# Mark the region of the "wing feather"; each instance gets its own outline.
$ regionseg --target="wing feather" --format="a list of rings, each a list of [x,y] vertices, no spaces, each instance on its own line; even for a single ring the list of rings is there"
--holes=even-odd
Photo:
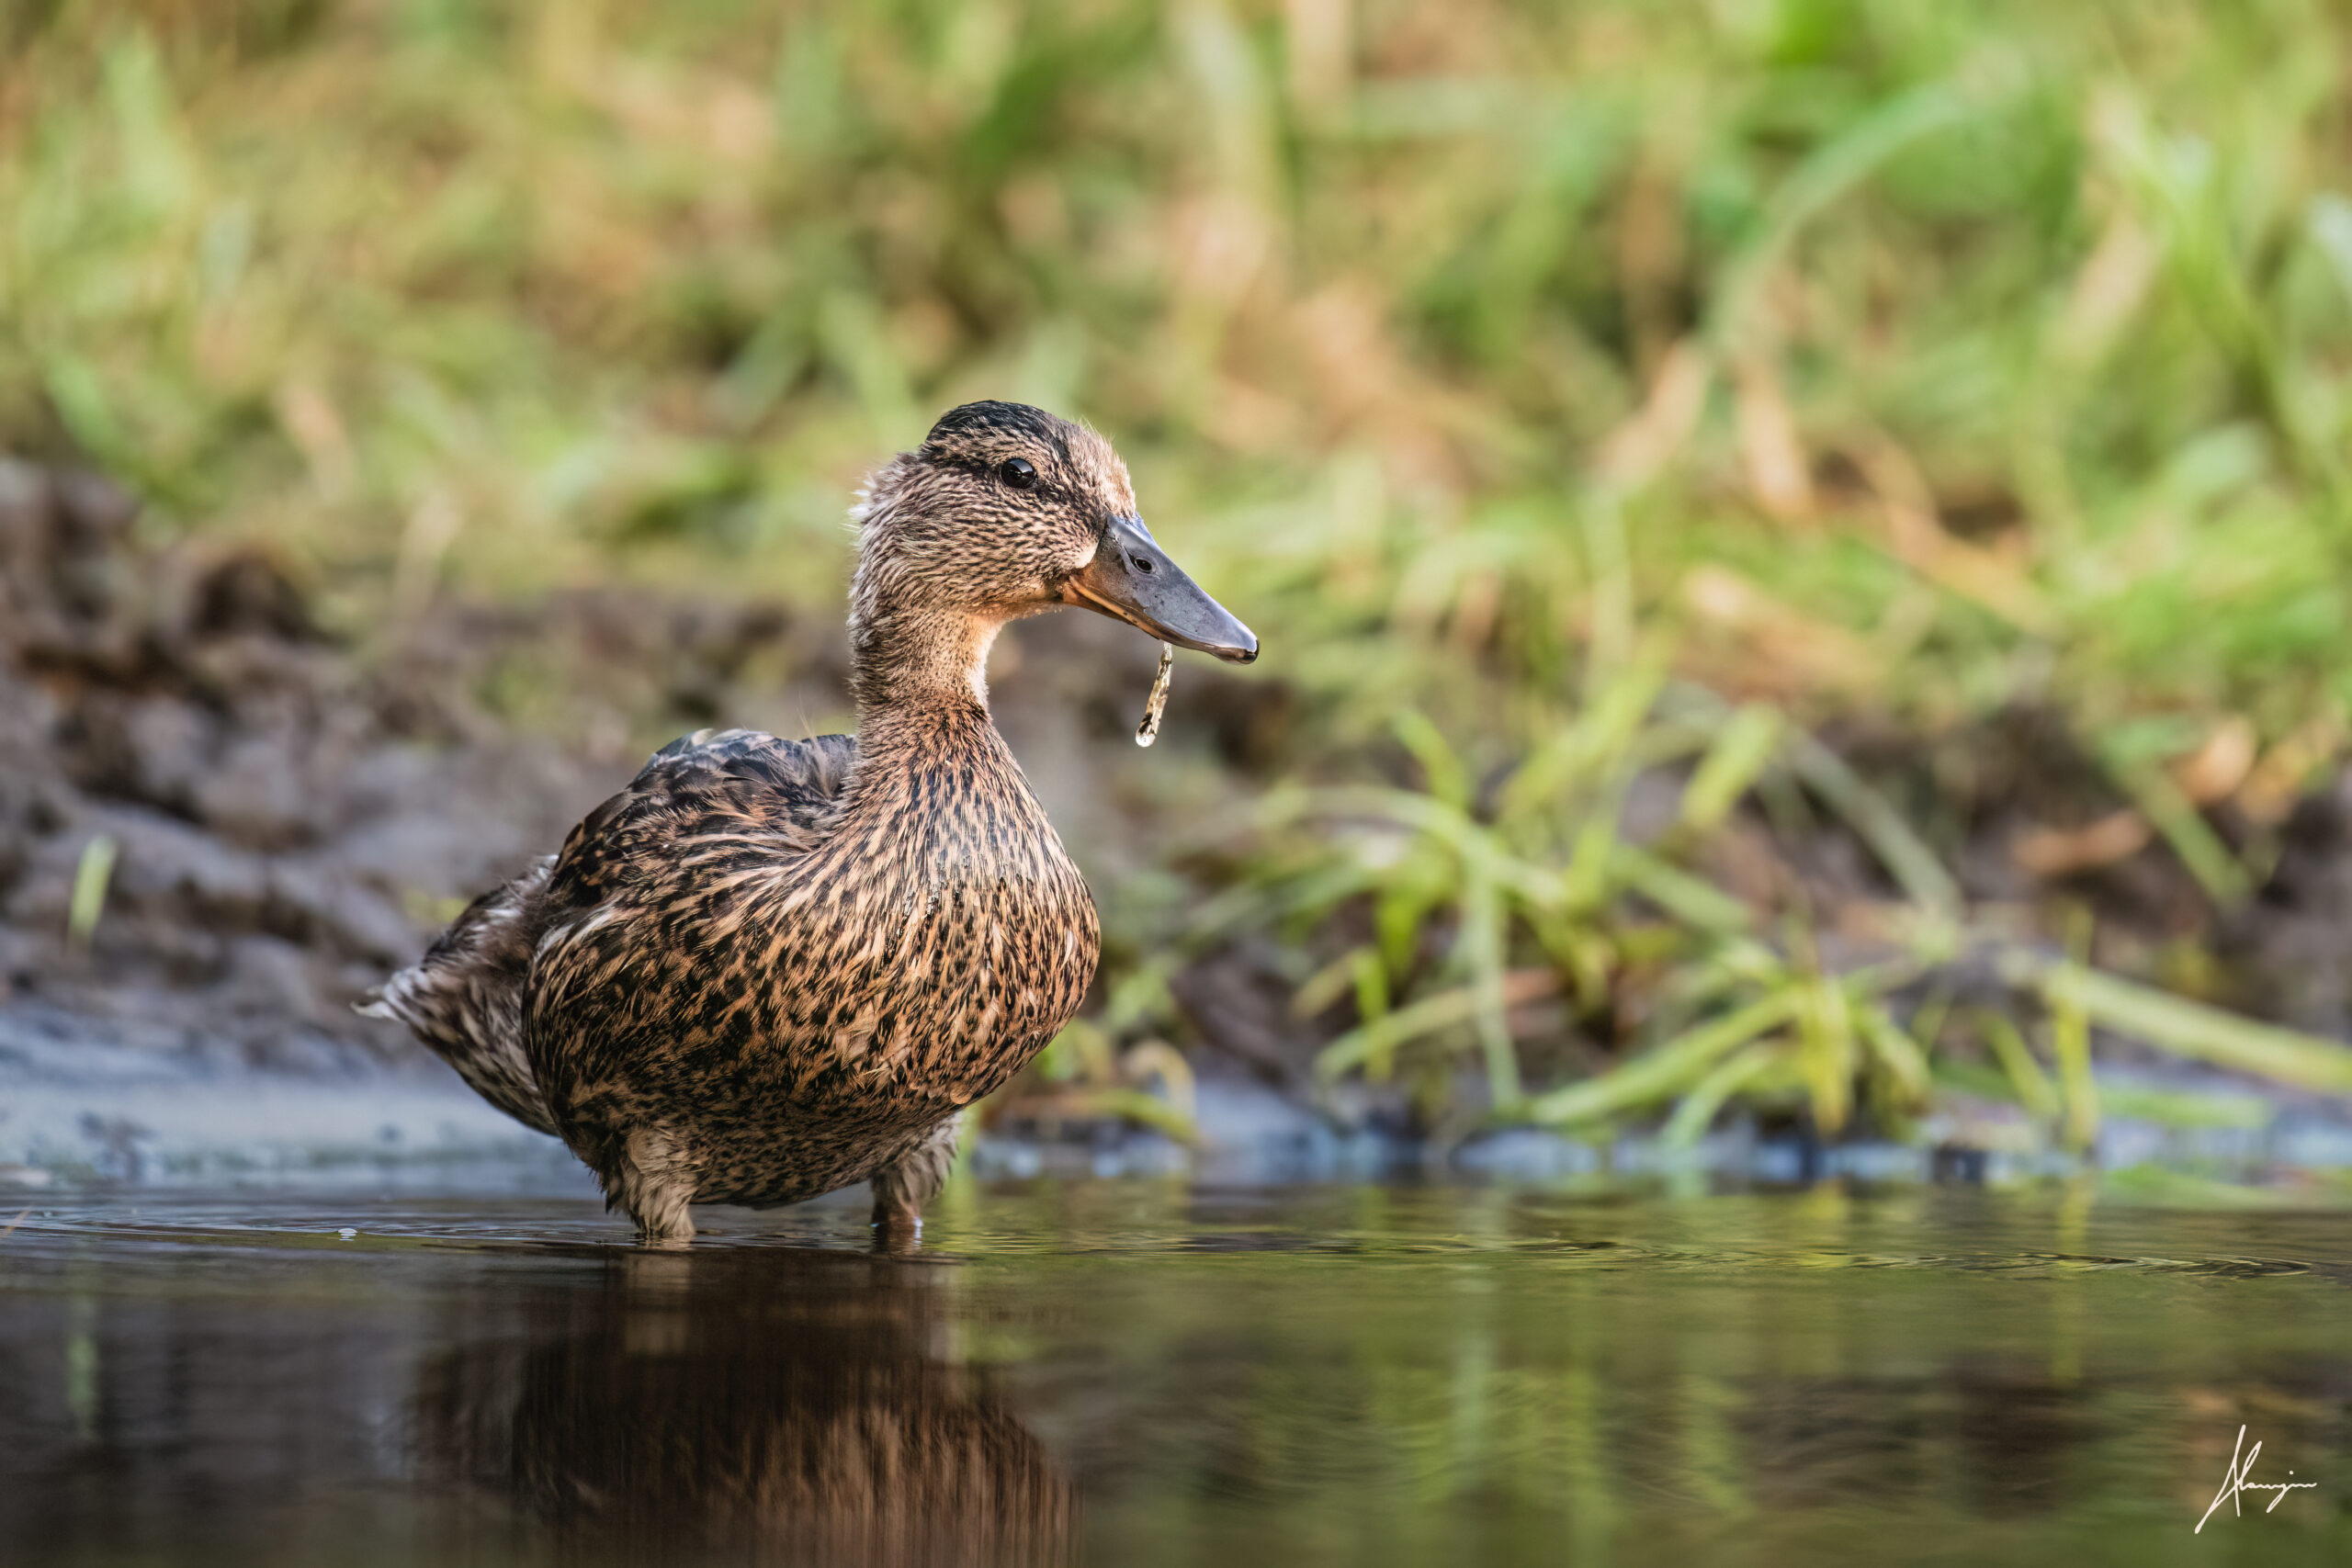
[[[631,783],[588,815],[570,834],[560,854],[537,860],[524,874],[473,901],[415,965],[394,976],[357,1010],[402,1021],[492,1104],[537,1130],[557,1131],[525,1052],[524,1021],[533,956],[552,926],[566,921],[576,932],[599,904],[647,884],[686,829],[702,837],[734,819],[747,832],[813,846],[831,820],[857,754],[854,738],[832,734],[796,742],[741,728],[696,731],[656,751]]]

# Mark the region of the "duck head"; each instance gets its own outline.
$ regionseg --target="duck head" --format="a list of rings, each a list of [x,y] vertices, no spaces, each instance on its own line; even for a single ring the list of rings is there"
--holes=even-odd
[[[1138,513],[1126,468],[1108,443],[1094,432],[1028,405],[986,400],[964,405],[942,416],[917,451],[899,455],[872,478],[858,511],[861,536],[852,620],[859,695],[869,700],[917,665],[942,658],[967,665],[959,674],[973,680],[997,629],[1012,619],[1069,604],[1130,624],[1154,637],[1239,664],[1255,660],[1259,644],[1250,630],[1194,583],[1156,542]],[[925,652],[943,637],[950,646]]]

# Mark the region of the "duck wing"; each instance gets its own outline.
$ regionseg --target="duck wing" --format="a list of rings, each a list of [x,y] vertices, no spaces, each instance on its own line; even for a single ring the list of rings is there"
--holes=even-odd
[[[830,820],[857,755],[855,738],[832,734],[797,742],[741,728],[696,731],[656,751],[631,784],[588,815],[568,836],[548,891],[550,913],[582,912],[669,869],[669,852],[680,838],[736,830],[811,848]]]
[[[541,1132],[558,1132],[531,1069],[525,1045],[524,1021],[532,958],[551,926],[643,884],[683,829],[732,817],[769,833],[813,843],[831,816],[856,757],[855,739],[834,734],[795,742],[749,729],[703,730],[680,739],[654,753],[633,781],[573,828],[560,854],[540,858],[518,877],[474,900],[415,965],[395,975],[356,1008],[363,1015],[398,1020],[452,1066],[470,1087],[509,1115]]]

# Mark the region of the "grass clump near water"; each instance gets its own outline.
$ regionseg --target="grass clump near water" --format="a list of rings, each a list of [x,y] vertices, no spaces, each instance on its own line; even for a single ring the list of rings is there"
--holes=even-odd
[[[1310,699],[1288,766],[1302,777],[1366,779],[1364,755],[1401,737],[1426,788],[1316,800],[1262,840],[1240,883],[1308,914],[1369,899],[1376,924],[1303,998],[1358,1008],[1330,1070],[1407,1071],[1419,1041],[1466,1031],[1496,1102],[1568,1121],[1650,1080],[1533,1082],[1508,1020],[1540,989],[1597,1018],[1637,970],[1685,1131],[1727,1094],[1800,1089],[1826,1125],[1854,1091],[1907,1114],[1935,1086],[1935,1044],[1910,1001],[1925,973],[1983,946],[1928,807],[1873,789],[1809,732],[1854,714],[1932,735],[2022,704],[2057,713],[2120,804],[2017,846],[2049,883],[2141,854],[2174,856],[2218,910],[2262,884],[2296,795],[2340,758],[2352,695],[2352,491],[2344,463],[2352,321],[2344,18],[2315,4],[1925,7],[1856,0],[1440,7],[1351,0],[621,6],[609,1],[258,0],[205,7],[70,0],[0,18],[0,444],[92,462],[139,487],[153,532],[232,535],[274,549],[363,640],[393,634],[430,600],[624,576],[836,603],[847,486],[955,400],[1011,395],[1089,416],[1121,441],[1151,508]],[[1758,915],[1702,852],[1726,818],[1808,799],[1869,848],[1928,950],[1852,966],[1802,910]],[[2238,1037],[2118,993],[2071,960],[2034,971],[2051,1017],[2055,1113],[2075,1118],[2084,1019],[2181,1043]],[[1615,792],[1658,766],[1686,770],[1679,818],[1662,840],[1624,833]],[[1300,883],[1336,813],[1396,860]],[[1420,990],[1406,961],[1439,916],[1451,957]]]
[[[1865,1122],[1879,1134],[1913,1139],[1941,1099],[1954,1093],[2016,1106],[2033,1143],[2085,1154],[2098,1145],[2106,1100],[2119,1114],[2180,1127],[2267,1125],[2270,1107],[2237,1095],[2105,1088],[2092,1067],[2094,1026],[2171,1057],[2326,1094],[2352,1093],[2352,1048],[2145,986],[2091,964],[2089,915],[2078,909],[2064,944],[2038,942],[1973,914],[1936,852],[1833,753],[1758,703],[1733,708],[1709,691],[1667,682],[1663,660],[1649,658],[1618,673],[1543,748],[1480,786],[1433,723],[1409,712],[1397,726],[1423,776],[1422,789],[1343,787],[1279,793],[1268,800],[1249,874],[1201,912],[1195,937],[1214,944],[1240,932],[1272,933],[1318,955],[1292,996],[1297,1021],[1339,1020],[1314,1063],[1318,1081],[1402,1079],[1422,1124],[1446,1136],[1517,1122],[1587,1131],[1663,1115],[1663,1145],[1688,1151],[1731,1100],[1793,1117],[1831,1140]],[[1770,855],[1770,815],[1788,816],[1807,796],[1874,859],[1882,893],[1820,908],[1794,868]],[[1460,1063],[1468,1059],[1484,1092],[1464,1097]],[[1555,1082],[1529,1082],[1531,1055]],[[1744,857],[1748,874],[1719,874]]]

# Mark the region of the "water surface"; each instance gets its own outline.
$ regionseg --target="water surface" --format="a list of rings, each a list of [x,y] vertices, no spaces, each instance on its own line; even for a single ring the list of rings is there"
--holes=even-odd
[[[871,1256],[854,1205],[720,1217],[723,1232],[686,1254],[637,1251],[593,1202],[564,1195],[41,1194],[0,1246],[0,1561],[27,1563],[991,1562],[1218,1563],[2342,1562],[2352,1555],[2352,1225],[2340,1211],[2180,1212],[2065,1195],[1933,1190],[1615,1200],[1449,1188],[1210,1192],[1129,1181],[961,1191],[912,1258]],[[2241,1425],[2265,1446],[2254,1479],[2318,1483],[2193,1529],[2221,1485]]]

